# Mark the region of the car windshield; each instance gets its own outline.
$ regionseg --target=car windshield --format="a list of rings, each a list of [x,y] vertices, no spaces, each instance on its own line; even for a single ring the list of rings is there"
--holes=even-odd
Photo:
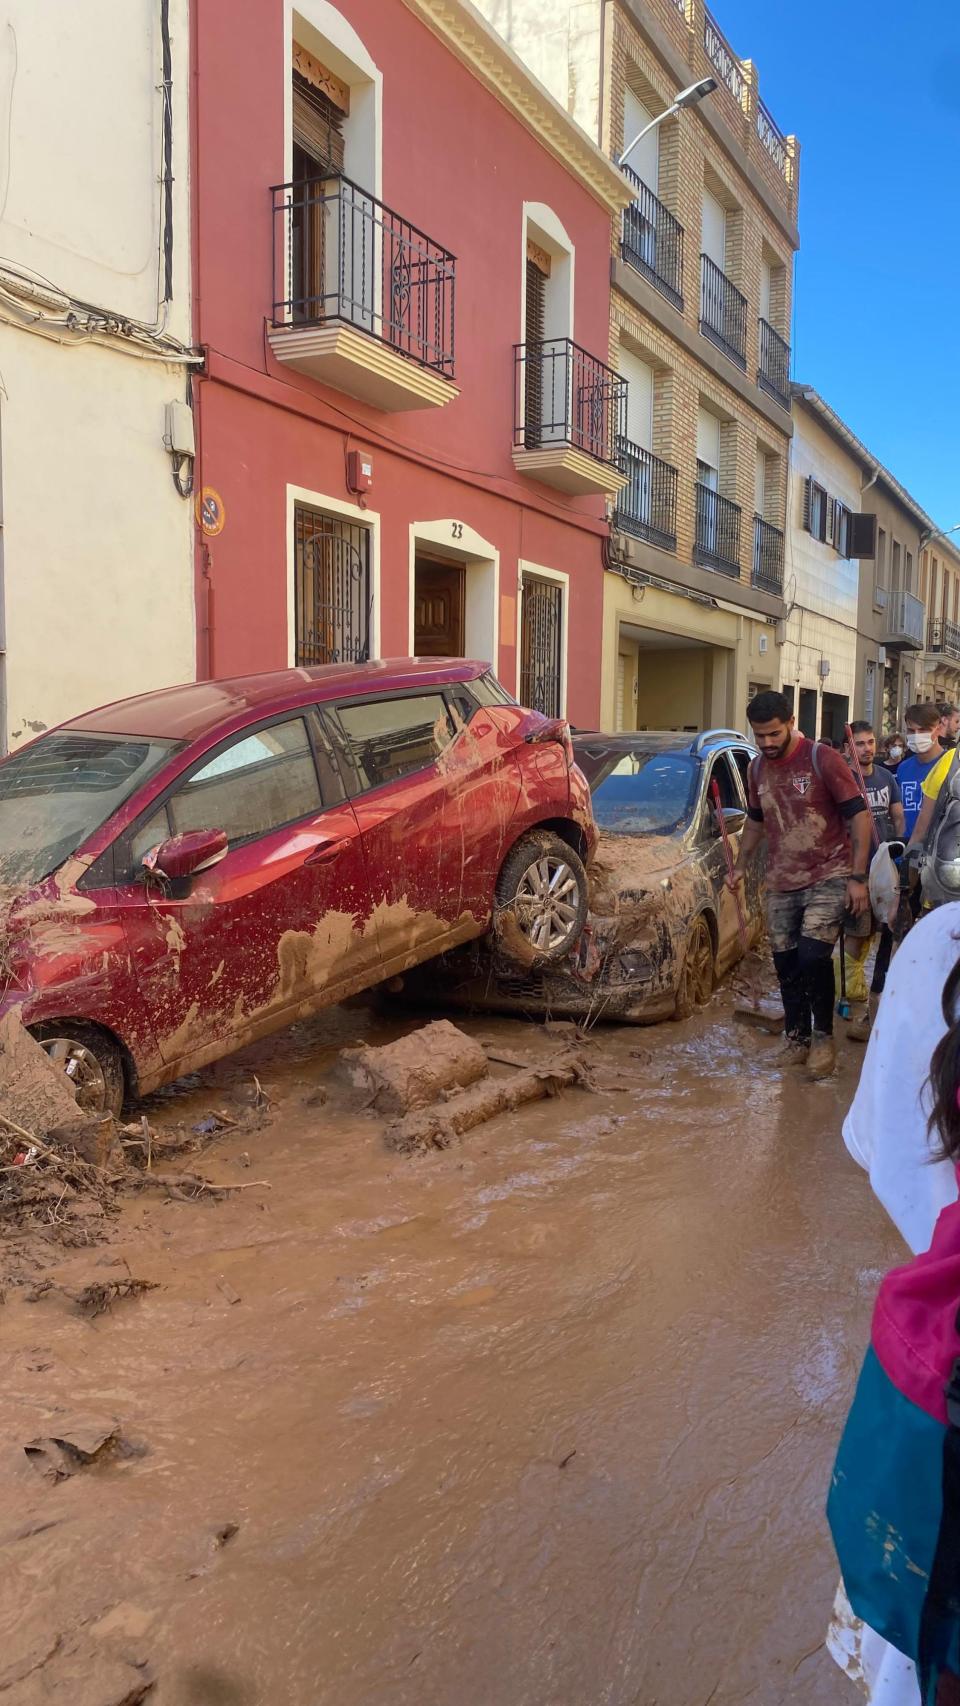
[[[690,753],[599,747],[577,747],[577,760],[591,787],[594,815],[599,828],[609,833],[628,835],[670,834],[686,828],[696,799],[699,767]]]
[[[23,884],[41,881],[82,845],[179,747],[176,741],[122,735],[59,731],[45,736],[0,763],[0,883]]]

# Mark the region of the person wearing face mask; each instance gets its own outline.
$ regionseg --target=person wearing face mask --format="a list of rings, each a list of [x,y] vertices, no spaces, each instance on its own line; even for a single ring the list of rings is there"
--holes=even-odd
[[[880,753],[880,762],[894,773],[907,754],[903,738],[898,734],[889,737],[882,743]]]
[[[909,754],[899,766],[897,776],[902,798],[906,840],[912,836],[924,800],[923,785],[943,756],[944,750],[939,737],[941,719],[938,706],[932,703],[910,705],[905,714]]]

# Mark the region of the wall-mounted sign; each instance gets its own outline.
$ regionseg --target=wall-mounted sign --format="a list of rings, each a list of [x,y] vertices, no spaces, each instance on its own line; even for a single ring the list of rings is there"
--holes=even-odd
[[[225,508],[222,498],[215,488],[204,485],[197,494],[195,502],[195,511],[197,522],[206,536],[218,536],[225,526]]]

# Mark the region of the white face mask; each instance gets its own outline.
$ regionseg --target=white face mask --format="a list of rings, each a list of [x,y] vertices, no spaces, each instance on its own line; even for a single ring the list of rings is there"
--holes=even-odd
[[[911,751],[921,754],[928,752],[934,743],[934,736],[926,732],[907,735],[907,745]]]
[[[903,756],[903,747],[898,744],[894,745],[891,745],[889,749],[889,756],[891,759],[898,760]]]

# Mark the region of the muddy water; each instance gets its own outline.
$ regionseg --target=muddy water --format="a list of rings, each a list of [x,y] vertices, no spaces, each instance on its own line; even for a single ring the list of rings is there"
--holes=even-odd
[[[105,1249],[57,1255],[49,1272],[70,1283],[131,1271],[163,1287],[89,1324],[53,1296],[28,1304],[22,1286],[7,1289],[0,1416],[0,1682],[11,1705],[118,1706],[120,1684],[101,1681],[101,1661],[154,1680],[157,1706],[741,1706],[819,1706],[854,1698],[821,1649],[835,1575],[821,1513],[831,1454],[860,1355],[877,1275],[900,1251],[839,1141],[857,1055],[831,1086],[805,1086],[759,1062],[771,1042],[735,1025],[722,998],[706,1018],[653,1031],[608,1031],[590,1052],[598,1072],[628,1088],[541,1104],[427,1159],[389,1156],[374,1119],[308,1103],[333,1054],[325,1042],[389,1034],[359,1014],[337,1014],[252,1057],[277,1116],[262,1134],[219,1141],[203,1169],[221,1180],[270,1182],[219,1205],[136,1200]],[[66,1412],[115,1416],[142,1452],[48,1486],[23,1457],[22,1442],[68,1426]],[[158,1122],[195,1117],[249,1082],[233,1066],[189,1094],[154,1104]],[[469,1028],[512,1048],[545,1046],[524,1024],[485,1019]]]

